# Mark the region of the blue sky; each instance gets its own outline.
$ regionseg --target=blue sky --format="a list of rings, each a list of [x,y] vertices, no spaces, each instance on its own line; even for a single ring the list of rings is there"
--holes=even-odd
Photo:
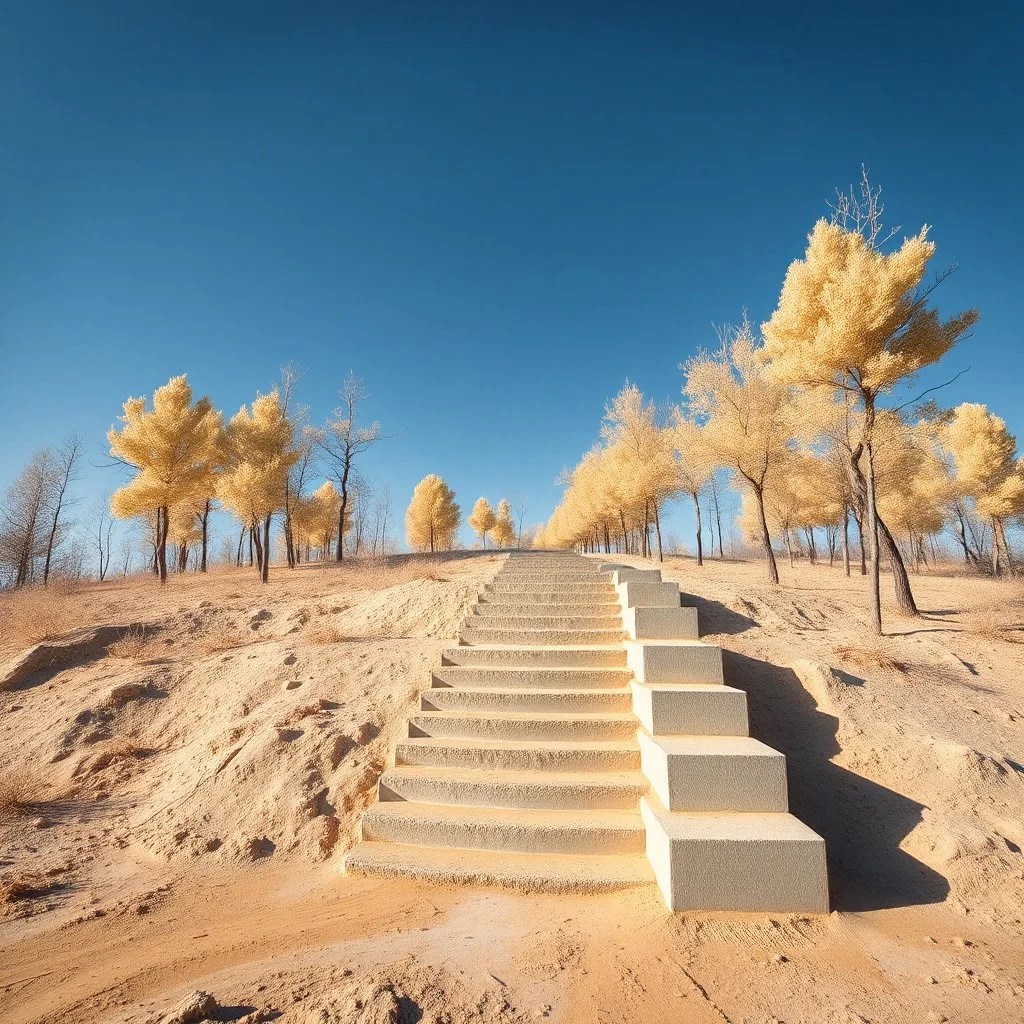
[[[48,2],[0,3],[0,352],[0,486],[11,480],[32,450],[82,430],[96,465],[121,402],[183,372],[229,414],[274,383],[281,364],[292,359],[307,370],[299,396],[320,420],[349,369],[363,377],[373,397],[366,410],[394,435],[362,467],[371,480],[389,483],[399,516],[417,479],[437,471],[449,480],[467,512],[476,496],[527,495],[529,520],[545,519],[560,495],[553,478],[594,440],[604,402],[630,377],[659,402],[679,399],[680,361],[715,340],[710,324],[770,315],[785,272],[835,187],[856,179],[862,160],[885,188],[889,220],[910,232],[931,223],[940,266],[956,259],[961,268],[937,293],[944,311],[976,304],[983,316],[974,336],[922,379],[921,388],[971,367],[940,399],[985,401],[1024,434],[1020,316],[1024,77],[1018,52],[1024,26],[1020,5],[719,5],[698,15],[669,4],[421,4]],[[96,492],[117,486],[116,472],[91,467],[81,487]],[[680,512],[674,529],[689,533],[689,514]]]

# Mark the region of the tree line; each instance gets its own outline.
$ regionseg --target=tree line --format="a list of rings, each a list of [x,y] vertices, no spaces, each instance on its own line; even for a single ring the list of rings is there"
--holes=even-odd
[[[1005,527],[1024,516],[1024,463],[1003,420],[978,403],[943,409],[925,394],[886,408],[881,402],[968,336],[979,315],[972,309],[943,318],[931,304],[931,296],[956,265],[925,279],[935,248],[926,228],[898,245],[888,245],[896,232],[883,230],[880,193],[864,172],[859,188],[838,195],[830,216],[815,223],[804,256],[788,267],[776,310],[758,331],[745,316],[740,326],[719,328],[716,349],[699,352],[684,363],[680,405],[660,412],[630,382],[606,407],[599,441],[563,479],[564,497],[537,539],[538,545],[662,555],[660,514],[668,500],[688,495],[696,511],[698,565],[703,561],[700,495],[713,487],[718,510],[717,473],[727,471],[742,495],[741,528],[762,549],[769,581],[778,584],[775,541],[793,557],[794,542],[802,533],[812,558],[816,556],[816,533],[823,534],[831,563],[840,553],[849,576],[854,529],[863,572],[871,577],[872,627],[881,631],[879,571],[883,553],[891,569],[898,603],[910,615],[917,612],[906,564],[925,562],[938,534],[951,529],[967,565],[980,566],[986,558],[993,575],[1015,571]]]

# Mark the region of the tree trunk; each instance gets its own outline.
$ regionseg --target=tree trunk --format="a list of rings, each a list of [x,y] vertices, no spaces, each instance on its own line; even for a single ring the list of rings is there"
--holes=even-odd
[[[849,508],[844,504],[843,517],[842,548],[843,560],[845,576],[850,577],[849,535]]]
[[[663,562],[662,536],[660,526],[660,517],[657,499],[653,505],[655,529],[656,533],[658,553],[658,558],[659,562]]]
[[[270,548],[270,537],[271,515],[269,514],[264,518],[263,529],[263,557],[261,571],[261,579],[263,583],[267,583],[269,578]]]
[[[769,582],[773,584],[779,584],[779,576],[766,520],[763,497],[763,488],[747,478],[754,491],[757,504],[759,523],[761,528],[762,542],[765,554]]]
[[[712,480],[711,493],[714,514],[715,516],[718,536],[719,558],[724,560],[724,556],[720,508],[718,494],[717,479],[713,476]],[[712,543],[712,555],[714,545]]]
[[[696,523],[696,543],[697,563],[698,567],[703,567],[702,534],[702,516],[697,493],[691,491],[691,497],[694,499]]]
[[[336,557],[337,562],[343,561],[343,542],[346,512],[348,504],[348,482],[351,466],[351,456],[346,451],[343,463],[343,471],[341,479],[341,501],[339,513],[338,538]],[[430,549],[433,551],[433,542]]]
[[[203,513],[201,517],[202,526],[201,551],[201,559],[200,570],[203,574],[207,572],[208,536],[208,519],[210,512],[211,503],[209,499],[205,503]]]
[[[885,547],[890,563],[890,568],[893,574],[895,595],[899,606],[906,614],[915,616],[919,614],[913,595],[909,578],[903,560],[896,543],[884,520],[878,516],[876,511],[876,516],[881,544]]]
[[[165,584],[167,580],[166,546],[169,527],[169,510],[167,505],[161,507],[158,513],[158,561],[159,575],[161,584]]]
[[[870,586],[872,629],[876,634],[881,635],[882,631],[880,599],[880,567],[874,460],[872,436],[875,418],[874,402],[872,397],[865,395],[865,445],[867,457],[866,501],[867,509],[867,529],[870,548],[871,570]]]

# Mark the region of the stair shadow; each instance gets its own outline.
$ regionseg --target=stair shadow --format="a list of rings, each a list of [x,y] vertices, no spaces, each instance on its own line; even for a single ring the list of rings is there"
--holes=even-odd
[[[738,613],[718,601],[704,598],[688,593],[681,593],[681,606],[697,608],[701,634],[736,635],[761,626],[757,620],[749,616]]]
[[[791,812],[825,838],[828,854],[832,908],[845,911],[884,909],[942,902],[950,891],[945,877],[904,851],[898,845],[922,819],[924,805],[835,764],[830,759],[842,750],[837,740],[838,718],[820,711],[791,669],[729,651],[723,651],[726,683],[747,691],[752,735],[787,755]]]

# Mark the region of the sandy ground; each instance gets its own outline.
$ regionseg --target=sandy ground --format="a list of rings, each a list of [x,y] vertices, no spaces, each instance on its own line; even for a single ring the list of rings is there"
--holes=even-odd
[[[440,560],[408,558],[386,568],[312,567],[276,572],[266,589],[240,571],[172,581],[162,594],[148,578],[89,586],[78,594],[0,603],[0,661],[16,657],[43,627],[79,631],[0,695],[0,1019],[7,1021],[157,1021],[196,988],[215,994],[218,1019],[299,1022],[624,1021],[760,1022],[1019,1021],[1024,1018],[1024,720],[1024,593],[1013,584],[935,575],[914,578],[922,619],[886,618],[891,637],[869,638],[865,581],[824,566],[782,567],[783,587],[767,587],[758,563],[668,560],[663,569],[699,604],[704,637],[724,646],[727,681],[749,693],[752,734],[787,753],[793,811],[828,840],[833,913],[825,918],[758,915],[668,915],[654,890],[559,897],[346,877],[337,870],[412,700],[481,582],[496,572],[501,558],[478,554]]]

